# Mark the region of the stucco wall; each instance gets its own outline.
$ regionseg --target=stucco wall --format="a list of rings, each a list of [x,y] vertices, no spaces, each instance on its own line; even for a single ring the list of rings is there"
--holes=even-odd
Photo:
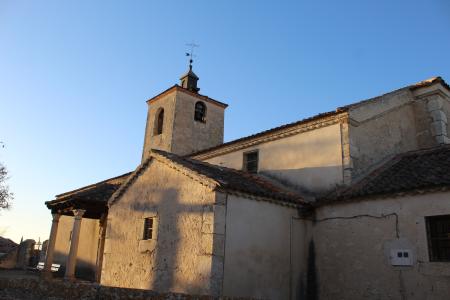
[[[288,185],[297,186],[304,190],[318,192],[323,192],[343,183],[342,156],[340,124],[335,124],[330,126],[324,127],[276,140],[270,141],[233,152],[205,160],[210,163],[237,169],[242,169],[243,165],[243,153],[253,150],[259,149],[259,173],[275,178]]]
[[[270,203],[238,197],[230,195],[227,202],[226,235],[224,277],[224,296],[244,296],[265,299],[290,299],[291,295],[293,300],[304,293],[305,281],[305,240],[307,241],[305,222],[296,219],[297,209],[280,206]]]
[[[98,220],[83,218],[81,223],[80,236],[77,256],[76,269],[76,274],[93,280],[95,275],[96,269],[97,253],[99,233],[99,222]],[[69,253],[71,232],[73,227],[73,217],[64,215],[60,217],[58,229],[55,246],[54,259],[53,263],[65,266],[67,258]]]
[[[399,198],[371,200],[337,205],[331,205],[317,209],[316,213],[317,221],[313,228],[316,257],[317,278],[320,290],[319,299],[447,299],[450,294],[450,263],[429,263],[425,220],[426,216],[450,214],[449,192],[403,197]],[[410,267],[404,267],[392,266],[389,259],[390,249],[412,249],[414,265]],[[396,217],[392,213],[398,214],[398,227]]]
[[[111,206],[109,211],[102,271],[101,284],[111,286],[147,289],[163,292],[180,292],[192,294],[208,294],[217,295],[221,293],[223,264],[224,222],[218,224],[214,219],[224,219],[224,203],[218,203],[222,199],[205,186],[182,173],[156,160],[152,160],[147,168],[136,179],[122,196]],[[142,241],[144,221],[145,217],[156,217],[157,225],[155,240]]]

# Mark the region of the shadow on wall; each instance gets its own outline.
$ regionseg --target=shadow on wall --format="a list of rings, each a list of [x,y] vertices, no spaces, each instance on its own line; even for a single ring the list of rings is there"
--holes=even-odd
[[[174,188],[162,191],[148,191],[148,194],[140,199],[151,198],[151,201],[142,201],[133,203],[130,208],[137,212],[158,214],[158,230],[156,247],[149,262],[153,276],[151,276],[148,288],[160,292],[181,292],[191,294],[211,294],[210,288],[215,286],[214,277],[210,275],[214,266],[205,264],[204,260],[214,260],[212,253],[206,253],[202,247],[202,227],[203,213],[208,212],[212,213],[212,205],[205,205],[193,203],[196,199],[194,195],[193,201],[181,201],[178,190]]]
[[[306,299],[311,300],[317,300],[318,298],[318,286],[317,277],[316,260],[315,245],[313,240],[311,240],[309,244],[308,250],[307,271],[306,294]]]
[[[310,168],[290,169],[262,170],[258,173],[268,178],[278,181],[287,187],[304,194],[325,194],[343,184],[343,171],[342,166],[317,167]]]

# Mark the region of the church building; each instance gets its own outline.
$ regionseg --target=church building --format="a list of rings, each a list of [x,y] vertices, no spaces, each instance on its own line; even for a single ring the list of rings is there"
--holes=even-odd
[[[445,299],[450,293],[450,138],[450,88],[441,77],[436,77],[366,100],[249,136],[224,143],[224,115],[227,104],[199,93],[198,78],[191,68],[180,78],[180,82],[148,100],[148,111],[141,164],[134,171],[58,195],[46,204],[53,217],[44,270],[48,275],[53,264],[60,264],[64,277],[70,280],[86,279],[108,286],[202,295],[280,299]]]

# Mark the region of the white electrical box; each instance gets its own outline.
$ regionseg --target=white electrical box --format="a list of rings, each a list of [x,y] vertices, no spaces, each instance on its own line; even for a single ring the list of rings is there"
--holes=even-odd
[[[391,265],[396,266],[411,266],[413,265],[413,261],[412,252],[410,249],[392,249],[390,253],[390,259]]]

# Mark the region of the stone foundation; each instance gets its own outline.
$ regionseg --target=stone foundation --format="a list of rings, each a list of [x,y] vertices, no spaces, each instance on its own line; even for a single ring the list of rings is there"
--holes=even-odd
[[[236,299],[245,300],[251,298],[234,298],[222,297],[200,296],[172,293],[165,293],[163,294],[152,291],[135,289],[119,288],[102,286],[86,282],[72,282],[60,280],[48,280],[28,278],[16,278],[12,279],[6,278],[0,278],[0,299],[21,299],[25,300],[32,299],[50,299],[54,300],[71,299],[83,300],[92,299],[145,299],[155,299],[162,300],[166,299],[175,300],[189,300],[193,299],[210,300],[227,300]]]

